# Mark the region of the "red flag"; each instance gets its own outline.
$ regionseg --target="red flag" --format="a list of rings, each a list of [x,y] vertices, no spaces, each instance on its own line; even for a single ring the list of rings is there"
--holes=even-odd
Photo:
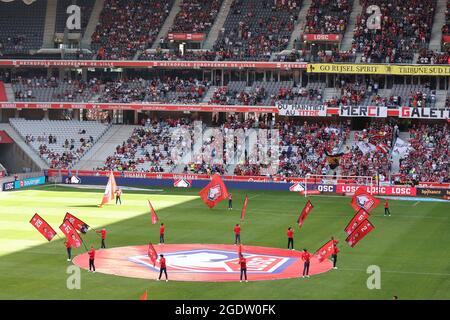
[[[349,235],[345,241],[352,247],[353,247],[363,238],[370,232],[374,229],[374,227],[370,222],[370,221],[366,219]]]
[[[333,249],[335,245],[335,241],[337,240],[331,240],[326,243],[319,249],[318,249],[314,255],[317,257],[319,262],[323,262],[326,259],[333,253]],[[337,247],[337,252],[339,252],[339,250]]]
[[[148,199],[149,208],[150,206],[151,216],[152,224],[156,224],[158,220],[158,217],[150,201]]]
[[[157,258],[158,256],[156,251],[151,243],[149,243],[148,251],[148,255],[154,266],[156,265]]]
[[[359,211],[361,207],[369,213],[375,208],[379,205],[380,201],[366,191],[365,192],[362,188],[358,188],[353,196],[351,204],[355,211]]]
[[[147,291],[147,290],[141,295],[139,300],[148,300]]]
[[[75,227],[67,220],[65,220],[59,227],[60,229],[75,248],[79,248],[82,244],[82,240],[78,233],[76,231]]]
[[[344,230],[349,236],[356,228],[357,228],[360,223],[367,219],[370,215],[362,208],[360,208],[360,209],[355,215],[349,223]]]
[[[302,226],[304,221],[313,208],[314,207],[310,201],[311,200],[308,200],[299,217],[297,221],[297,222],[300,228]]]
[[[199,192],[200,197],[209,208],[213,208],[216,204],[223,200],[227,199],[229,194],[226,187],[219,174],[214,174],[211,181],[208,184],[208,185]]]
[[[88,231],[89,226],[84,222],[68,212],[67,212],[64,218],[64,221],[67,220],[75,227],[75,229],[79,231],[84,234]]]
[[[115,191],[116,193],[117,186],[113,172],[111,170],[109,177],[105,190],[100,207],[112,200],[114,200],[115,196]]]
[[[49,241],[51,241],[56,234],[56,231],[42,218],[36,213],[35,214],[30,221],[31,224]]]
[[[244,201],[243,207],[241,213],[241,221],[243,221],[245,217],[246,210],[248,201],[248,195],[246,195],[246,197]]]

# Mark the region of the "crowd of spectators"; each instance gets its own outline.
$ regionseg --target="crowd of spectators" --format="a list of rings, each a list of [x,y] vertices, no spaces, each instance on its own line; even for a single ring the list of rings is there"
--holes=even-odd
[[[355,62],[356,58],[356,54],[354,50],[344,51],[340,51],[336,48],[332,50],[318,50],[315,54],[311,50],[299,49],[301,50],[292,49],[290,53],[284,54],[280,54],[276,56],[276,61],[287,62],[318,62],[323,63],[346,62]]]
[[[415,52],[422,48],[427,47],[430,37],[436,5],[436,0],[397,0],[393,1],[373,0],[361,0],[363,8],[363,14],[358,16],[356,27],[354,33],[353,47],[359,52],[363,54],[361,62],[374,63],[411,63]],[[375,5],[380,8],[381,18],[380,28],[368,28],[367,22],[372,13],[366,13],[367,9],[370,5]]]
[[[392,164],[390,157],[390,151],[392,147],[392,143],[394,127],[384,122],[372,122],[367,128],[356,134],[355,139],[356,143],[349,149],[344,151],[344,155],[341,156],[339,165],[341,170],[341,175],[350,176],[368,176],[375,177],[379,174],[380,181],[382,182],[388,179]],[[370,147],[362,149],[357,142],[367,144]]]
[[[345,32],[349,19],[352,8],[352,1],[346,0],[313,0],[306,16],[306,22],[304,32],[307,34],[342,34]]]
[[[208,33],[212,26],[222,5],[222,0],[183,0],[180,6],[180,10],[176,16],[173,24],[169,32],[178,33]]]
[[[415,184],[422,182],[450,183],[450,167],[449,165],[450,147],[449,143],[450,139],[450,133],[448,129],[448,124],[440,125],[419,124],[413,126],[410,130],[410,140],[408,141],[411,145],[412,149],[409,154],[400,160],[400,170],[394,181],[400,183],[411,182]]]
[[[450,54],[447,50],[447,52],[436,52],[432,50],[423,49],[419,51],[419,56],[417,62],[419,64],[450,64]]]
[[[97,59],[102,60],[113,60],[132,59],[138,50],[143,50],[150,46],[155,41],[162,26],[170,11],[173,1],[144,0],[140,1],[116,0],[106,0],[96,29],[92,36],[92,47],[97,49]]]
[[[214,61],[216,58],[216,53],[208,50],[204,51],[199,51],[187,50],[182,53],[179,51],[163,51],[158,48],[156,52],[144,51],[139,57],[140,60],[148,60],[171,61]]]
[[[214,46],[214,49],[217,53],[219,60],[239,60],[268,61],[272,53],[281,51],[287,47],[291,34],[295,27],[300,9],[301,4],[301,0],[281,0],[269,1],[265,0],[261,1],[251,0],[234,0],[231,6],[229,15],[224,25]]]

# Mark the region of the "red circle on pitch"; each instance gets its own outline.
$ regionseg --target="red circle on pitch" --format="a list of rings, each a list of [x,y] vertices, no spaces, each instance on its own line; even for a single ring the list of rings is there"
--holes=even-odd
[[[240,267],[238,263],[238,247],[234,245],[202,244],[168,244],[154,246],[158,254],[164,254],[166,261],[169,280],[186,281],[215,282],[240,281]],[[300,277],[303,270],[303,264],[300,251],[254,246],[243,246],[243,254],[247,260],[247,275],[249,281],[257,281],[296,278]],[[159,275],[159,264],[153,265],[147,254],[148,245],[132,246],[97,250],[95,260],[96,272],[127,277],[147,279],[156,279]],[[329,259],[320,263],[313,255],[310,265],[310,275],[316,275],[332,269],[332,263]],[[85,253],[74,257],[73,263],[84,269],[88,269],[89,254]],[[162,279],[166,279],[163,274]]]

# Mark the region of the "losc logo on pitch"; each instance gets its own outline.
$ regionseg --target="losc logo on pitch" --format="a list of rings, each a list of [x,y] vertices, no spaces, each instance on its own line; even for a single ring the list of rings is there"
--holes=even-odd
[[[209,199],[207,200],[213,201],[219,198],[221,195],[222,194],[220,185],[217,185],[209,189],[207,198]]]
[[[223,250],[199,249],[198,250],[178,251],[165,254],[167,269],[172,272],[205,273],[240,273],[240,267],[237,252]],[[271,255],[249,253],[244,255],[247,260],[247,268],[248,272],[263,274],[276,274],[281,272],[292,263],[296,260],[290,257],[283,257]],[[159,263],[154,268],[147,255],[130,257],[129,260],[145,266],[157,271],[159,270]]]

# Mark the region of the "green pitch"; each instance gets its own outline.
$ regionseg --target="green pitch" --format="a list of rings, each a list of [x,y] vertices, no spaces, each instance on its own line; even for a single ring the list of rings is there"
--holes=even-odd
[[[313,252],[333,235],[340,240],[339,268],[307,279],[297,279],[242,283],[157,282],[81,271],[81,290],[69,290],[66,286],[68,262],[63,241],[57,237],[49,243],[27,222],[36,211],[57,230],[67,210],[97,229],[104,226],[108,229],[107,248],[159,242],[159,224],[151,225],[147,202],[149,198],[162,221],[166,226],[166,243],[233,243],[233,226],[240,221],[240,211],[246,192],[232,189],[234,211],[227,211],[227,200],[210,210],[200,200],[195,189],[165,189],[161,191],[124,191],[122,207],[112,204],[97,208],[104,191],[46,186],[22,191],[0,193],[0,299],[137,299],[147,289],[149,299],[391,299],[394,294],[401,299],[450,299],[450,203],[404,201],[390,201],[392,216],[384,218],[382,204],[369,217],[376,229],[352,249],[344,241],[346,236],[343,230],[354,213],[349,204],[350,198],[317,196],[311,198],[315,207],[299,231],[295,222],[307,199],[295,193],[250,191],[246,218],[242,225],[242,240],[243,244],[283,248],[287,245],[286,230],[289,226],[295,227],[295,249],[307,248]],[[381,268],[381,289],[368,290],[366,283],[369,276],[366,268],[374,264]],[[92,244],[99,249],[100,239],[91,229],[84,237],[88,246]],[[73,250],[75,255],[86,251],[82,248]]]

